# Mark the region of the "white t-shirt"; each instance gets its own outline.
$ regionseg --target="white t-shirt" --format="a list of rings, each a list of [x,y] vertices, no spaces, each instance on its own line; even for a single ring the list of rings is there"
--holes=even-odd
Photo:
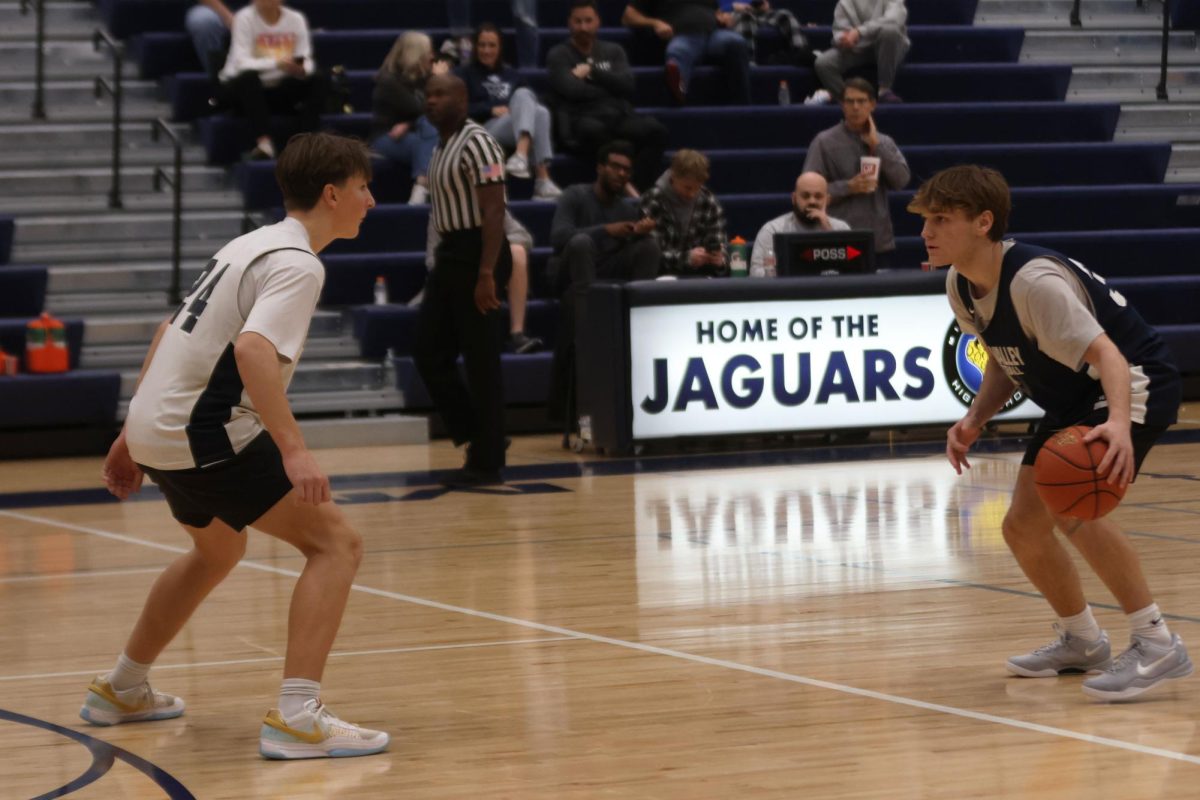
[[[1029,262],[1016,273],[1010,285],[1011,299],[1023,332],[1049,357],[1074,371],[1083,366],[1083,357],[1091,343],[1104,331],[1097,319],[1090,297],[1076,275],[1068,268],[1050,259],[1038,258]],[[947,273],[947,295],[960,328],[965,332],[980,336],[979,330],[986,328],[994,314],[998,293],[996,288],[982,297],[974,297],[974,315],[970,314],[962,302],[957,289],[958,272],[952,266]],[[1014,243],[1009,241],[1004,243],[1005,254]]]
[[[275,25],[268,25],[251,4],[235,13],[231,30],[231,43],[227,59],[219,75],[221,82],[230,81],[243,71],[251,70],[259,72],[263,85],[269,87],[277,86],[285,76],[278,66],[276,61],[302,58],[306,74],[312,74],[315,68],[308,25],[305,17],[301,12],[284,7],[280,18]]]
[[[134,462],[159,469],[175,470],[206,466],[231,458],[265,429],[245,390],[232,351],[239,334],[252,331],[271,341],[280,356],[283,385],[291,382],[324,281],[324,267],[312,251],[306,229],[292,217],[237,238],[220,250],[191,290],[161,338],[151,364],[131,402],[126,423],[126,437]]]

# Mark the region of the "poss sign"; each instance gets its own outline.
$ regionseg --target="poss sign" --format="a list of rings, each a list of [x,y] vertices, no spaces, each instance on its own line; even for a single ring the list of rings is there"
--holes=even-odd
[[[953,316],[943,294],[899,297],[867,297],[824,300],[636,307],[630,309],[631,391],[634,439],[779,431],[953,423],[963,415],[971,393],[963,389],[978,388],[975,374],[958,375],[958,367],[977,369],[988,351],[978,345],[965,360],[946,353],[963,354],[971,344],[953,329]],[[1031,402],[1012,402],[1000,419],[1037,418],[1043,413]]]

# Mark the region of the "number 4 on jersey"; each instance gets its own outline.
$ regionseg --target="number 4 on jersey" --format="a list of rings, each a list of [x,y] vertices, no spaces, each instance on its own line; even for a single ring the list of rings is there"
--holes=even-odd
[[[228,263],[205,284],[206,279],[211,273],[217,262],[214,258],[206,266],[189,291],[189,297],[194,296],[188,305],[186,298],[170,321],[172,325],[186,305],[188,315],[181,326],[181,330],[186,333],[191,333],[207,305],[207,301],[211,296],[217,284],[228,269]],[[195,293],[203,284],[203,290],[197,294]]]

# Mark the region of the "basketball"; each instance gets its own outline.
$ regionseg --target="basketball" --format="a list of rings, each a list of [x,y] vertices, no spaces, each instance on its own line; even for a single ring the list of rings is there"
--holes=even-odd
[[[1102,439],[1085,444],[1084,437],[1091,428],[1084,426],[1071,426],[1051,436],[1039,451],[1034,464],[1034,475],[1036,490],[1048,509],[1054,513],[1085,520],[1099,519],[1113,510],[1123,498],[1127,488],[1109,484],[1096,470],[1107,451],[1107,445]]]

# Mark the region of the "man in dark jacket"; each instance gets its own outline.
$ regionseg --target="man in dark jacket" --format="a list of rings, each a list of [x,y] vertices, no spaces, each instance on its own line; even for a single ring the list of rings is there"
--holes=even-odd
[[[596,39],[600,19],[593,0],[573,0],[568,23],[570,39],[554,47],[547,56],[547,69],[555,106],[559,137],[564,146],[584,155],[594,154],[603,143],[616,139],[628,140],[635,148],[633,183],[640,191],[649,188],[658,172],[668,132],[663,124],[652,117],[636,114],[630,101],[634,93],[634,78],[624,50],[620,45]]]

